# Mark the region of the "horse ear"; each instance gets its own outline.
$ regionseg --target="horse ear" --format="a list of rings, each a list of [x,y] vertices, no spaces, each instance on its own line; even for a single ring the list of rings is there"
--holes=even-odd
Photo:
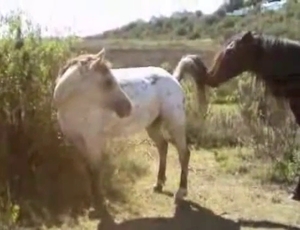
[[[248,31],[242,36],[241,41],[245,42],[249,42],[253,41],[253,35],[252,31]]]
[[[97,57],[96,59],[92,61],[89,67],[91,70],[97,70],[99,66],[99,65],[102,61],[102,57]]]
[[[96,58],[99,58],[103,60],[105,57],[105,52],[106,54],[105,48],[103,48],[96,54]]]

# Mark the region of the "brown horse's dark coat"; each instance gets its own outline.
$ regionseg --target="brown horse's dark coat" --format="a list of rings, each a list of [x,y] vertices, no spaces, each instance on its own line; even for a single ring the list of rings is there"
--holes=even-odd
[[[255,74],[259,79],[263,81],[273,96],[277,98],[283,98],[287,100],[299,126],[300,124],[300,42],[288,39],[275,37],[249,31],[245,32],[239,33],[230,38],[216,56],[212,65],[208,72],[205,80],[205,84],[216,87],[232,78],[237,76],[246,71]],[[298,184],[293,196],[295,200],[300,201],[300,178]]]

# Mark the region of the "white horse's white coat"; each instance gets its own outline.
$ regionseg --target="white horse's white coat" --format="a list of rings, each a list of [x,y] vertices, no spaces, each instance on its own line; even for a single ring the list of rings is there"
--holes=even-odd
[[[58,122],[63,133],[69,141],[76,145],[79,150],[89,158],[91,163],[96,167],[101,161],[102,150],[105,140],[115,138],[122,136],[126,137],[146,129],[149,135],[158,146],[158,150],[160,153],[160,167],[164,168],[166,161],[165,157],[167,149],[162,145],[166,141],[160,132],[156,130],[155,121],[158,121],[165,126],[166,130],[173,141],[178,151],[182,171],[181,178],[180,187],[176,194],[176,198],[181,198],[187,194],[187,176],[189,157],[189,151],[187,147],[185,128],[186,123],[185,108],[185,97],[183,89],[178,81],[182,78],[183,72],[188,72],[195,68],[194,62],[192,57],[182,59],[174,72],[174,76],[163,69],[159,67],[144,67],[111,69],[103,76],[93,69],[85,66],[81,66],[80,62],[70,66],[57,80],[54,92],[54,100],[57,110]],[[114,84],[111,90],[104,90],[104,79],[112,79]],[[165,171],[160,168],[161,174],[158,179],[157,185],[161,186]],[[104,51],[97,53],[99,64],[104,55]],[[194,71],[193,77],[197,78],[199,74]],[[123,117],[119,115],[123,113]]]
[[[163,69],[158,67],[142,67],[138,68],[130,68],[112,69],[112,73],[116,78],[121,87],[131,101],[133,107],[130,116],[124,118],[120,118],[114,115],[110,110],[105,113],[105,124],[103,124],[103,135],[107,137],[126,136],[139,132],[152,124],[155,119],[159,116],[162,116],[166,118],[175,120],[179,123],[185,122],[184,101],[184,94],[182,88],[176,79],[169,73]]]
[[[157,117],[162,117],[164,121],[168,123],[169,127],[185,125],[185,111],[184,102],[185,96],[182,88],[177,79],[165,70],[159,67],[140,67],[136,68],[130,68],[110,69],[121,88],[129,98],[132,104],[131,114],[127,117],[121,118],[117,116],[115,112],[98,106],[97,93],[93,94],[97,89],[93,84],[88,86],[90,90],[86,90],[84,84],[80,85],[87,94],[76,94],[61,106],[58,111],[58,118],[62,131],[70,141],[77,142],[77,137],[95,136],[99,144],[109,138],[123,137],[137,133],[143,130],[150,125]],[[75,68],[70,68],[64,75],[77,74]],[[62,80],[66,77],[62,75]],[[95,150],[95,154],[98,154]]]

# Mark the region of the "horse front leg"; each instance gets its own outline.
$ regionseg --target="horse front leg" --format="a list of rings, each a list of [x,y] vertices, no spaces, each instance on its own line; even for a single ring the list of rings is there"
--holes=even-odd
[[[95,211],[93,216],[96,218],[102,218],[105,216],[106,212],[105,200],[104,197],[102,183],[102,178],[101,165],[97,165],[89,163],[87,169],[88,167],[88,173],[90,178],[91,188],[91,192],[93,204]]]
[[[103,143],[99,141],[99,139],[95,134],[95,138],[85,138],[84,142],[84,159],[87,171],[90,181],[90,188],[93,206],[95,210],[91,216],[95,218],[100,218],[102,219],[105,215],[107,210],[106,209],[104,196],[103,191],[103,172],[102,174],[103,168],[103,155],[102,157],[103,152],[101,147]]]

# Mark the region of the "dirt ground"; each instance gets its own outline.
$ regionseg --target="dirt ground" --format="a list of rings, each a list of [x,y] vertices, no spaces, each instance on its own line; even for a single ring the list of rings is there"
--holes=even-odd
[[[281,229],[300,230],[300,204],[288,199],[288,189],[266,183],[262,183],[258,180],[251,177],[251,173],[256,171],[255,167],[249,166],[247,173],[227,173],[223,171],[213,151],[203,150],[192,150],[191,156],[189,180],[189,193],[187,199],[178,205],[174,205],[173,194],[178,187],[180,168],[176,152],[173,147],[169,150],[167,169],[167,181],[163,194],[153,193],[152,186],[156,180],[157,166],[158,159],[156,149],[151,145],[143,143],[137,153],[137,160],[149,161],[150,173],[140,179],[132,195],[132,199],[127,204],[120,206],[116,205],[115,210],[108,225],[102,229],[109,230],[227,230]],[[68,230],[96,230],[98,222],[83,219],[81,223],[71,226],[66,225],[59,229]],[[215,151],[225,152],[232,155],[229,160],[233,161],[240,156],[245,157],[242,149],[223,149]]]

